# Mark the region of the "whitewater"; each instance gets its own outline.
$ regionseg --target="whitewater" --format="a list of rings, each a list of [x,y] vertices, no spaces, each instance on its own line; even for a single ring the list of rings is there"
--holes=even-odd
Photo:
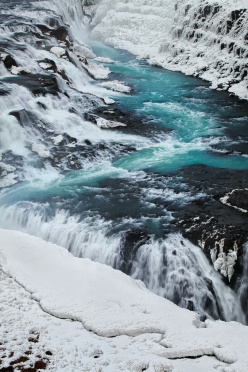
[[[85,370],[160,370],[189,370],[196,367],[195,361],[180,362],[181,357],[202,357],[198,367],[212,369],[217,359],[219,371],[241,371],[247,361],[224,346],[217,336],[219,332],[229,333],[229,326],[211,321],[218,318],[230,322],[231,332],[246,334],[246,327],[232,321],[247,324],[247,220],[248,116],[247,103],[229,93],[234,93],[241,98],[247,98],[246,53],[237,52],[237,44],[247,49],[244,26],[248,11],[237,13],[227,36],[224,27],[217,37],[234,44],[232,52],[216,53],[221,43],[211,41],[209,36],[222,20],[245,7],[243,1],[227,2],[217,12],[211,2],[195,3],[185,12],[186,2],[156,1],[152,6],[144,1],[83,1],[1,1],[0,72],[0,241],[3,299],[7,310],[11,305],[7,295],[16,297],[16,311],[27,306],[40,320],[39,328],[29,327],[30,334],[40,334],[54,353],[59,353],[54,338],[56,326],[51,316],[75,320],[77,324],[68,326],[68,336],[77,349],[85,336],[85,350],[98,343],[102,345],[86,355]],[[197,43],[187,36],[198,11],[201,16],[198,20],[202,27],[211,19],[211,26]],[[127,347],[123,347],[124,337],[134,338],[143,350],[137,360],[128,360],[125,349],[131,350],[130,339],[126,339]],[[196,337],[197,348],[183,348],[197,329],[211,328],[215,329],[201,344],[202,330]],[[33,315],[23,318],[19,311],[4,319],[7,325],[14,318],[24,332]],[[122,350],[123,365],[114,358],[91,362],[116,347]],[[60,364],[51,357],[51,367],[71,371],[62,352]],[[185,331],[178,345],[174,344],[181,326],[174,327],[180,317]],[[155,354],[141,363],[151,343]],[[80,368],[80,354],[74,353],[74,368]],[[82,324],[85,332],[77,342],[72,335],[81,331]],[[165,341],[164,336],[169,329],[177,335]],[[45,323],[53,335],[46,338],[44,331]],[[122,336],[123,338],[106,342],[102,338]],[[37,305],[36,301],[47,314],[46,321]],[[38,344],[36,350],[44,356],[45,351]],[[164,299],[169,300],[188,310],[182,310]],[[184,31],[177,31],[178,25],[185,23]],[[199,6],[206,12],[204,21]],[[238,65],[234,77],[231,68]],[[6,284],[12,288],[11,295],[7,290]],[[218,62],[225,59],[225,68]],[[58,321],[63,330],[66,324]],[[167,361],[178,358],[177,363]]]

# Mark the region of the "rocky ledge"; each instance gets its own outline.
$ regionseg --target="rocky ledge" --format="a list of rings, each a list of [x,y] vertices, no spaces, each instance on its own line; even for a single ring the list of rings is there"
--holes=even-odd
[[[183,210],[177,211],[175,213],[176,222],[173,222],[183,235],[193,243],[201,247],[203,251],[213,265],[215,269],[221,273],[229,285],[236,288],[240,279],[243,274],[244,266],[243,259],[244,253],[244,245],[247,241],[248,237],[248,224],[247,201],[248,192],[247,188],[248,182],[248,171],[221,169],[203,165],[193,165],[180,170],[180,174],[192,188],[208,195],[192,202],[185,206]]]

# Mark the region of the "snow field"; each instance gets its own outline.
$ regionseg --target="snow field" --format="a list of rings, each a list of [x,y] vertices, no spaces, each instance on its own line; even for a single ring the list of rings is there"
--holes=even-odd
[[[244,372],[248,365],[246,346],[248,328],[238,323],[232,322],[228,323],[207,321],[203,324],[196,313],[180,308],[172,303],[149,292],[141,282],[133,280],[122,273],[104,265],[85,259],[79,259],[72,256],[63,248],[23,233],[0,229],[1,277],[1,337],[3,341],[1,346],[2,366],[7,367],[11,362],[28,367],[42,362],[47,364],[46,370],[67,371],[77,370],[84,371],[146,371],[207,372],[215,371],[224,372]],[[27,360],[18,362],[24,354]]]

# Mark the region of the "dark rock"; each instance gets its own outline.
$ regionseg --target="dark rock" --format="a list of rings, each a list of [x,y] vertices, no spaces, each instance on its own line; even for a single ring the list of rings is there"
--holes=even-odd
[[[40,360],[38,361],[36,361],[34,367],[37,369],[46,369],[47,363],[43,362],[45,361]]]
[[[200,315],[200,320],[201,322],[205,322],[206,318],[207,319],[206,315]]]
[[[24,121],[27,116],[27,113],[25,109],[21,109],[23,110],[15,110],[10,112],[9,115],[14,116],[20,123],[21,125],[24,117]]]
[[[7,69],[11,69],[11,67],[16,66],[18,66],[17,62],[15,60],[12,56],[8,54],[3,60],[3,62],[5,66]]]
[[[72,137],[66,133],[63,133],[63,142],[62,140],[59,144],[59,146],[63,146],[69,144],[74,144],[72,143],[76,144],[77,143],[77,139],[73,137]]]
[[[53,60],[46,58],[42,60],[37,61],[39,62],[37,63],[45,63],[49,65],[50,65],[52,66],[46,69],[52,70],[55,74],[57,72],[57,68],[56,64]]]
[[[242,247],[248,238],[248,219],[246,214],[221,202],[219,199],[239,185],[241,190],[233,193],[232,203],[236,206],[245,209],[247,208],[247,199],[248,191],[244,189],[248,188],[248,176],[247,171],[243,171],[222,169],[200,165],[186,167],[179,172],[191,188],[209,195],[189,203],[181,209],[174,212],[175,219],[174,224],[181,231],[182,235],[188,239],[194,244],[200,246],[211,263],[211,250],[216,249],[217,256],[222,249],[226,254],[229,250],[233,251],[237,249],[238,259],[234,268],[235,272],[231,280],[230,286],[234,286],[241,274],[241,267],[238,260],[242,258],[243,252]],[[226,283],[229,280],[225,279]]]
[[[43,24],[36,24],[36,27],[43,33],[49,33],[51,32],[51,28],[50,28],[47,26]]]
[[[40,125],[41,123],[39,118],[37,118],[37,117],[33,111],[28,111],[24,109],[20,110],[15,110],[10,112],[9,115],[11,115],[15,117],[17,119],[21,126],[25,127],[31,127],[37,129],[44,132],[46,130],[41,126]],[[38,128],[39,125],[39,129]]]
[[[233,26],[233,21],[231,21],[230,19],[226,21],[226,33],[228,34],[232,28]]]
[[[97,116],[93,114],[88,112],[89,113],[85,113],[84,116],[84,118],[88,121],[93,122],[91,123],[97,124],[97,119],[96,121]]]
[[[53,75],[31,74],[30,74],[26,76],[16,76],[4,78],[1,80],[6,81],[9,83],[18,84],[23,86],[29,89],[33,94],[38,95],[44,95],[48,94],[57,95],[59,91],[59,89],[57,81],[55,76]]]
[[[66,27],[62,26],[61,26],[56,29],[51,31],[51,36],[53,36],[58,40],[65,42],[68,35]]]
[[[21,356],[21,357],[11,362],[10,365],[13,365],[11,366],[21,363],[23,363],[29,360],[29,358],[25,356]]]
[[[61,23],[61,19],[58,17],[49,17],[45,19],[45,21],[51,28],[58,27],[59,27]]]
[[[45,110],[46,108],[47,110],[47,106],[43,103],[38,101],[37,104],[39,106]]]
[[[240,190],[235,190],[230,193],[228,197],[227,203],[234,207],[235,207],[248,211],[248,190],[246,189]]]
[[[231,12],[231,18],[233,22],[234,22],[240,19],[242,15],[246,12],[248,11],[245,9],[238,9],[240,10],[235,10]]]
[[[9,94],[10,93],[10,89],[4,86],[5,85],[0,82],[0,96],[4,96]]]
[[[136,254],[141,245],[142,245],[148,242],[150,238],[147,231],[142,229],[134,228],[130,230],[123,234],[121,244],[121,251],[120,253],[122,262],[121,265],[120,270],[127,274],[130,274],[132,267],[133,263],[135,260]]]

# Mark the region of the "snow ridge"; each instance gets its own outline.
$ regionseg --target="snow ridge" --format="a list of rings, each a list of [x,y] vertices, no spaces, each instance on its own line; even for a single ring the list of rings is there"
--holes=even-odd
[[[84,10],[86,14],[92,17],[91,25],[93,37],[101,40],[114,47],[126,49],[142,58],[147,58],[149,63],[173,70],[196,76],[211,82],[213,88],[226,90],[244,99],[248,99],[248,69],[247,65],[248,51],[248,34],[247,30],[248,16],[247,2],[243,0],[195,0],[190,2],[186,0],[179,1],[175,0],[154,0],[151,5],[147,0],[109,0],[87,1],[83,0]]]

